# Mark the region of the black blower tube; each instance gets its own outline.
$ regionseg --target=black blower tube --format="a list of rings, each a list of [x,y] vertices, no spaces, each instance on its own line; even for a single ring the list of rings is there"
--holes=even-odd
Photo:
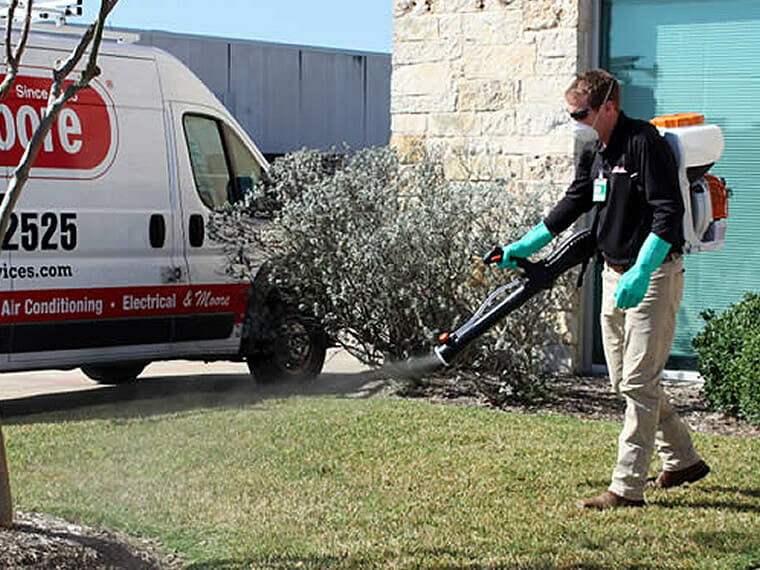
[[[534,263],[522,258],[515,258],[515,262],[524,272],[519,281],[519,285],[502,300],[480,316],[476,316],[485,310],[483,305],[474,317],[453,333],[442,335],[444,339],[439,346],[435,348],[435,353],[439,360],[446,366],[450,365],[454,359],[471,341],[485,332],[507,315],[523,305],[538,292],[550,288],[558,276],[579,264],[587,262],[595,252],[595,239],[590,228],[575,233],[562,242],[546,258]],[[502,251],[497,247],[484,256],[483,261],[488,264],[501,261]]]

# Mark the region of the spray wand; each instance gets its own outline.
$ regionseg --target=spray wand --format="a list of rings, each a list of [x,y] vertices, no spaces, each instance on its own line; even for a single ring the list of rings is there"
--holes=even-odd
[[[534,263],[524,258],[514,258],[522,273],[517,279],[499,288],[490,295],[468,321],[454,332],[445,332],[439,336],[440,345],[435,348],[435,354],[444,365],[449,366],[457,354],[461,352],[469,343],[492,327],[500,320],[521,306],[540,291],[550,288],[558,276],[580,263],[585,265],[595,252],[596,243],[591,229],[585,229],[575,233],[562,242],[545,258]],[[497,246],[483,256],[483,262],[489,264],[501,262],[503,255],[503,249]]]

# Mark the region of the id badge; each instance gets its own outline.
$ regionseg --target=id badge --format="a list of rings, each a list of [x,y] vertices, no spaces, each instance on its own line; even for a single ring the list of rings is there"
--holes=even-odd
[[[601,175],[594,180],[593,187],[593,202],[605,202],[607,193],[608,184],[608,180]]]

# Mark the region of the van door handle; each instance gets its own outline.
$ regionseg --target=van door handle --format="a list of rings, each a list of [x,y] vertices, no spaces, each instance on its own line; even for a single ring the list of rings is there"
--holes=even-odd
[[[189,219],[189,242],[192,247],[201,247],[203,244],[205,236],[205,230],[203,217],[199,214],[192,214]]]
[[[166,238],[166,226],[163,214],[154,214],[150,216],[149,229],[149,238],[151,247],[156,248],[161,248],[164,246]]]

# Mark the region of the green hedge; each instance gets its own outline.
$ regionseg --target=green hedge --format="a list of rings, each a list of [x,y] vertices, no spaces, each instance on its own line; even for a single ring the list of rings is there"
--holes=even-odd
[[[742,301],[732,305],[718,316],[712,309],[702,314],[707,323],[705,327],[693,340],[693,345],[697,353],[699,370],[705,381],[704,391],[706,399],[712,408],[746,420],[756,425],[760,425],[760,295],[748,292]]]

